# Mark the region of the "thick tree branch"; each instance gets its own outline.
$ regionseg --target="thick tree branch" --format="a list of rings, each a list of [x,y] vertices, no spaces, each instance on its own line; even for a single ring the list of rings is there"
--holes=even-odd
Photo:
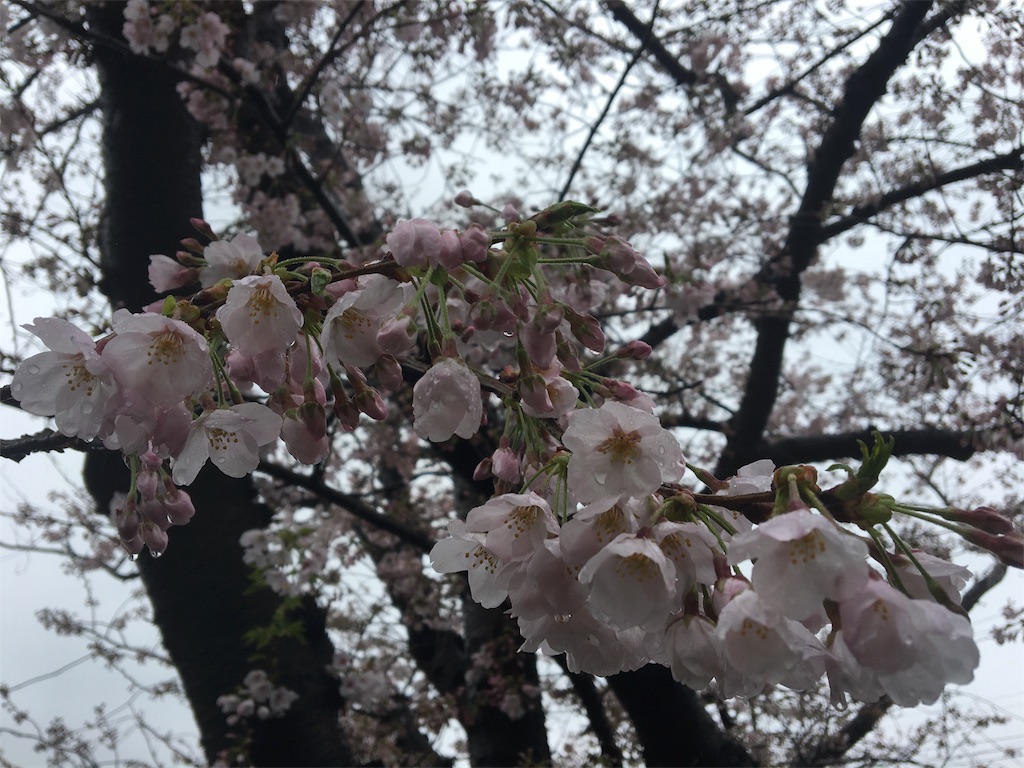
[[[757,448],[757,458],[769,458],[779,465],[825,461],[835,459],[861,456],[857,440],[871,446],[873,428],[833,434],[813,435],[780,439],[763,443]],[[928,455],[943,456],[964,462],[985,448],[985,431],[963,431],[928,428],[883,432],[895,439],[894,456]]]
[[[716,473],[720,476],[730,475],[739,467],[753,460],[775,403],[792,316],[799,302],[801,275],[812,262],[821,239],[822,213],[831,200],[843,166],[855,151],[855,144],[867,115],[886,91],[889,79],[904,63],[913,47],[917,28],[933,4],[921,1],[900,6],[891,26],[871,55],[846,81],[842,98],[833,110],[832,120],[810,162],[806,188],[797,211],[792,218],[788,235],[782,250],[766,262],[756,278],[759,283],[774,289],[786,308],[773,316],[765,316],[755,321],[757,339],[740,408],[732,421],[732,433],[720,458]]]

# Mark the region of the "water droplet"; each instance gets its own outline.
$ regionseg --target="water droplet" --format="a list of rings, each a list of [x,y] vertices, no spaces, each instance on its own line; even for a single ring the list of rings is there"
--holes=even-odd
[[[604,485],[607,479],[607,475],[603,473],[599,473],[594,476],[595,481],[600,485]]]
[[[515,333],[510,331],[507,331],[503,332],[503,336],[510,338],[514,337]]]
[[[15,381],[11,386],[11,390],[13,395],[17,396],[21,392],[23,388],[23,384],[19,381]]]
[[[663,455],[667,452],[666,451],[665,447],[659,447],[658,451],[659,455]]]
[[[159,558],[164,553],[157,551],[151,549],[150,552],[151,557],[155,559]]]
[[[430,404],[429,410],[434,411],[438,410],[440,407],[440,403],[436,401]]]
[[[224,456],[218,456],[215,460],[216,463],[222,465],[227,462],[227,458]]]
[[[38,365],[32,364],[27,367],[27,373],[34,375],[39,373],[40,369]]]
[[[129,553],[128,556],[129,560],[135,562],[138,558],[138,553]]]
[[[81,414],[90,414],[94,410],[94,406],[90,402],[86,402],[82,404],[81,409]]]

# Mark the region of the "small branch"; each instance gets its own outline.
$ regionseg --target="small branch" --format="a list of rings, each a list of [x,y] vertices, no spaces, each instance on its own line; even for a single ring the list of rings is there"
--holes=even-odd
[[[1002,154],[916,182],[884,194],[873,203],[856,206],[849,214],[831,223],[822,226],[819,233],[820,242],[824,242],[866,221],[884,210],[948,185],[998,171],[1019,171],[1024,169],[1024,145]]]
[[[622,766],[624,762],[623,754],[617,743],[614,728],[608,718],[601,692],[595,687],[593,676],[585,673],[571,672],[568,668],[565,654],[560,654],[554,658],[572,684],[575,693],[581,702],[590,722],[590,730],[597,739],[601,749],[602,758],[601,765]]]
[[[379,512],[360,498],[334,489],[311,476],[302,474],[270,462],[261,462],[258,471],[308,491],[333,504],[337,505],[359,519],[381,530],[396,536],[405,543],[424,553],[429,552],[436,542],[422,532],[413,529],[393,518]]]

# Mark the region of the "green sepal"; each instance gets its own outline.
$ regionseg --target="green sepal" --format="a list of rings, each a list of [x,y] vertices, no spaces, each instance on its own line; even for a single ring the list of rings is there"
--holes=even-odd
[[[331,282],[332,273],[328,270],[321,267],[315,267],[310,274],[310,289],[313,295],[320,296],[324,295],[326,287]]]
[[[533,215],[529,218],[536,223],[538,230],[545,230],[583,214],[599,212],[600,209],[574,201],[565,201],[555,204]]]
[[[177,303],[177,299],[173,295],[169,295],[164,298],[161,308],[161,315],[168,317],[172,317]]]
[[[858,440],[862,456],[862,463],[859,470],[854,474],[851,468],[842,464],[833,465],[830,469],[843,469],[847,471],[850,477],[834,489],[835,498],[845,501],[851,500],[863,494],[872,488],[878,481],[881,472],[891,457],[895,442],[894,437],[885,438],[877,431],[872,431],[873,443],[870,451],[863,441]]]

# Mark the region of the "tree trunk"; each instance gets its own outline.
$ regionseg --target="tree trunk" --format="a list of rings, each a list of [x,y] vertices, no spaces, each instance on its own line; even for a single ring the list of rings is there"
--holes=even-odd
[[[200,730],[203,749],[212,762],[221,751],[242,745],[254,765],[351,765],[353,760],[337,723],[342,701],[336,681],[327,673],[334,651],[325,631],[323,612],[308,600],[286,614],[301,628],[296,637],[277,637],[258,648],[246,637],[250,630],[267,627],[283,605],[281,598],[266,588],[253,588],[250,569],[242,562],[239,536],[246,530],[267,525],[272,511],[257,503],[251,479],[233,480],[208,467],[189,489],[198,513],[188,526],[173,529],[170,548],[160,560],[144,554],[137,560],[166,648],[179,673]],[[98,44],[93,52],[102,91],[106,205],[101,235],[102,287],[114,305],[137,310],[155,297],[146,277],[150,253],[174,253],[181,237],[190,236],[188,217],[201,215],[201,129],[187,114],[176,91],[177,78],[169,67]],[[301,695],[284,718],[253,721],[250,731],[229,727],[215,700],[234,691],[251,669],[264,669],[275,682]],[[128,476],[121,458],[113,454],[91,453],[86,458],[85,483],[104,512],[113,494],[128,488]],[[89,27],[108,38],[121,39],[122,3],[88,6]]]

